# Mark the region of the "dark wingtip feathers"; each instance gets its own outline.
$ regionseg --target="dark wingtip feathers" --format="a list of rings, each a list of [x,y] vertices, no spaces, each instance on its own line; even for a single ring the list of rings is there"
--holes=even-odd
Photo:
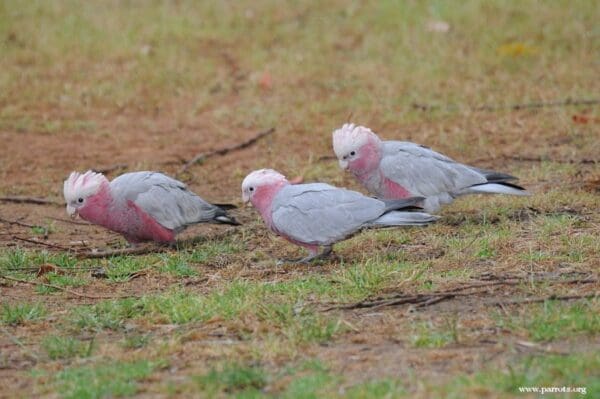
[[[412,210],[423,210],[423,201],[426,199],[423,197],[412,197],[408,198],[395,200],[384,200],[386,207],[386,212],[397,210],[409,211]]]

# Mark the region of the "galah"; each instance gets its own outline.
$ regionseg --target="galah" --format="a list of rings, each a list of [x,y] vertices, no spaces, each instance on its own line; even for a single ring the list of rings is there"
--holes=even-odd
[[[88,171],[84,173],[72,172],[64,184],[64,194],[67,212],[72,218],[78,215],[83,219],[122,234],[129,243],[134,244],[146,241],[152,241],[162,243],[174,243],[176,235],[190,225],[198,223],[209,222],[237,225],[235,219],[227,215],[226,211],[207,202],[189,190],[184,183],[157,172],[143,171],[123,174],[109,182],[103,174]]]
[[[467,194],[496,194],[529,195],[524,188],[511,182],[517,178],[507,174],[479,168],[459,163],[425,146],[410,142],[396,141],[383,141],[369,128],[352,124],[346,124],[333,132],[333,148],[342,169],[349,170],[370,193],[381,199],[398,199],[419,196],[426,198],[422,206],[426,212],[437,212],[442,205],[451,203],[456,197]]]
[[[282,174],[270,169],[261,169],[250,173],[242,182],[242,196],[245,203],[250,202],[257,209],[268,228],[289,241],[308,250],[309,256],[292,262],[307,263],[312,260],[328,256],[332,251],[333,244],[350,236],[362,229],[391,226],[426,225],[438,219],[426,213],[407,211],[418,209],[418,203],[424,198],[414,198],[386,201],[365,196],[358,192],[334,187],[325,183],[291,184]],[[320,246],[324,250],[319,253]]]

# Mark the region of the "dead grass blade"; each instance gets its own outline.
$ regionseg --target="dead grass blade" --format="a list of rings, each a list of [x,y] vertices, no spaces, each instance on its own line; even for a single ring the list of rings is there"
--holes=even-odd
[[[188,170],[192,166],[197,163],[201,162],[211,157],[219,155],[224,155],[230,152],[240,150],[250,146],[262,138],[275,132],[275,127],[270,128],[270,129],[263,131],[248,139],[240,143],[231,146],[223,147],[223,148],[207,152],[200,153],[195,156],[190,160],[185,163],[180,169],[177,174],[178,175]]]
[[[507,105],[500,105],[496,104],[490,105],[484,105],[472,107],[465,107],[471,111],[487,111],[510,110],[536,109],[543,108],[589,105],[595,105],[600,104],[600,99],[582,99],[576,100],[568,98],[568,99],[562,101],[540,102],[536,102]],[[419,103],[414,102],[411,106],[415,109],[423,111],[446,110],[455,110],[460,109],[460,106],[455,104],[443,105],[439,105]]]
[[[445,291],[426,294],[406,295],[408,294],[397,294],[383,298],[377,298],[373,300],[362,301],[350,304],[346,304],[334,306],[324,309],[325,312],[333,310],[348,310],[366,308],[378,309],[384,307],[408,304],[415,304],[419,308],[423,308],[429,306],[460,296],[473,296],[485,294],[486,290],[482,290],[481,288],[504,285],[512,286],[524,284],[538,283],[559,284],[588,284],[597,283],[599,280],[595,278],[581,278],[577,279],[563,280],[555,279],[551,280],[537,279],[533,280],[527,279],[516,279],[495,281],[491,282],[468,284]],[[592,297],[597,296],[597,293],[592,295],[570,296],[552,296],[544,298],[532,298],[514,301],[492,303],[492,305],[500,306],[518,303],[528,303],[541,302],[554,299],[559,300],[565,300]],[[462,292],[474,289],[472,292]]]
[[[561,296],[551,295],[546,297],[536,298],[526,298],[517,300],[505,301],[499,301],[491,303],[490,305],[495,306],[500,306],[520,304],[539,303],[549,301],[563,301],[567,300],[588,299],[595,298],[600,296],[600,292],[596,292],[592,294],[580,295],[573,295]]]
[[[105,296],[85,294],[63,287],[52,284],[34,281],[30,281],[16,278],[4,275],[0,275],[0,278],[11,281],[31,285],[39,286],[43,286],[67,293],[80,298],[93,299],[122,299],[137,296],[135,295]]]
[[[63,204],[56,201],[51,200],[43,198],[36,197],[20,196],[4,196],[0,198],[0,202],[21,203],[35,204],[42,205],[58,205],[62,206]]]

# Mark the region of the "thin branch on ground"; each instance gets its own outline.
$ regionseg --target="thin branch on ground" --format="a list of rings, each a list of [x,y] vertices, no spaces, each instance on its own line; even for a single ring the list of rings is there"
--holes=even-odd
[[[273,133],[275,130],[275,128],[271,128],[257,134],[249,139],[237,144],[219,149],[207,152],[203,152],[198,154],[184,164],[180,169],[177,174],[178,175],[186,171],[195,164],[203,161],[214,156],[220,155],[224,155],[230,152],[240,150],[250,146],[262,138]]]
[[[49,199],[36,197],[20,196],[4,196],[0,198],[0,202],[21,203],[35,204],[42,205],[62,205],[62,203],[55,201]]]
[[[584,284],[597,283],[599,279],[591,278],[580,279],[560,280],[559,279],[549,280],[539,279],[535,280],[513,279],[482,283],[470,284],[454,288],[446,291],[412,295],[408,294],[396,294],[391,296],[381,297],[370,300],[349,304],[332,306],[323,310],[328,311],[336,309],[348,310],[366,308],[378,309],[384,307],[401,305],[406,304],[414,304],[420,308],[425,307],[460,296],[463,297],[484,294],[486,290],[479,289],[494,286],[512,286],[524,284],[537,283],[560,284]],[[511,302],[496,303],[500,306],[503,304],[510,304]],[[460,292],[475,289],[475,291],[469,292]],[[532,302],[539,301],[533,298]]]
[[[526,298],[518,300],[503,301],[499,301],[491,303],[490,305],[496,306],[511,305],[520,304],[539,303],[549,301],[562,301],[566,300],[587,299],[595,298],[600,297],[600,292],[595,292],[597,293],[582,295],[571,295],[563,296],[551,295],[546,297],[538,298]]]
[[[136,295],[107,296],[103,296],[86,294],[71,290],[67,288],[51,284],[41,282],[24,280],[0,274],[0,278],[11,281],[25,284],[38,286],[42,286],[58,290],[72,295],[77,297],[91,299],[119,299],[128,298]]]
[[[125,163],[120,163],[113,165],[102,168],[97,168],[91,169],[95,172],[105,174],[112,172],[117,170],[126,169],[129,165]]]
[[[37,228],[46,229],[42,226],[29,224],[27,223],[21,222],[17,220],[13,220],[5,219],[0,217],[0,222],[1,222],[13,225],[17,225],[22,227],[31,228]]]
[[[70,248],[55,244],[46,242],[29,239],[13,235],[12,237],[13,239],[34,244],[52,248],[59,249],[65,251],[72,251],[72,249]]]
[[[472,107],[463,107],[470,111],[487,111],[510,110],[537,109],[541,108],[560,107],[570,106],[593,105],[600,104],[600,99],[581,100],[567,99],[562,101],[542,102],[536,102],[507,105],[484,105]],[[411,103],[413,108],[423,111],[446,110],[455,110],[463,108],[459,105],[454,104],[446,105],[440,105],[417,103]]]
[[[87,222],[82,222],[74,220],[66,219],[67,218],[51,217],[45,217],[48,219],[65,223],[77,225],[88,226],[95,226],[91,223]]]
[[[170,248],[167,246],[160,246],[151,245],[147,246],[144,246],[111,250],[99,251],[95,251],[77,252],[77,258],[96,259],[107,258],[116,256],[129,255],[139,255],[159,252],[163,252]]]
[[[317,158],[317,162],[330,161],[337,160],[337,157],[334,155],[324,155]]]
[[[479,158],[471,161],[473,163],[488,161],[496,159],[511,160],[522,162],[548,162],[564,164],[596,164],[600,163],[600,159],[590,159],[586,158],[582,159],[554,159],[538,156],[513,155],[509,154],[501,154],[500,156],[494,157]]]

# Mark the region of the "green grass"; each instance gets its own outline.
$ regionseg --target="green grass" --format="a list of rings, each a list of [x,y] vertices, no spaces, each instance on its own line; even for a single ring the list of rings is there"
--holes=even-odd
[[[121,342],[121,346],[126,349],[138,349],[146,347],[151,341],[151,337],[149,334],[129,333],[124,336]]]
[[[586,395],[594,395],[600,391],[600,385],[598,377],[598,372],[600,365],[600,356],[596,354],[578,354],[562,356],[551,355],[543,356],[529,356],[510,366],[505,370],[488,370],[458,379],[454,383],[434,388],[435,392],[442,393],[449,398],[459,398],[474,394],[481,396],[488,396],[495,393],[499,393],[517,396],[521,394],[518,387],[582,387],[586,389]],[[568,397],[581,397],[582,395],[578,393]]]
[[[511,110],[513,104],[598,98],[599,7],[591,0],[539,2],[466,0],[462,2],[385,0],[377,2],[300,0],[284,7],[272,0],[226,2],[2,1],[0,7],[0,138],[10,149],[0,161],[0,194],[60,197],[65,171],[127,163],[127,170],[152,169],[176,172],[180,158],[237,142],[272,125],[277,131],[248,149],[209,159],[184,175],[191,188],[212,201],[239,201],[239,181],[253,168],[272,167],[287,174],[362,190],[332,159],[330,131],[348,120],[369,126],[383,137],[420,142],[461,161],[514,174],[535,195],[525,198],[477,196],[463,197],[441,211],[442,219],[432,227],[367,231],[334,246],[341,260],[306,266],[276,266],[270,257],[296,250],[283,240],[267,238],[255,212],[237,209],[245,225],[230,237],[205,241],[160,254],[87,260],[49,250],[30,250],[35,244],[0,249],[0,275],[71,288],[86,285],[85,292],[134,298],[110,300],[81,299],[49,288],[0,279],[0,292],[8,297],[0,307],[0,370],[18,370],[7,381],[17,396],[84,397],[183,396],[316,398],[325,397],[523,397],[514,390],[520,385],[581,385],[598,391],[598,300],[509,306],[509,313],[496,313],[474,297],[460,297],[424,308],[405,306],[324,312],[323,308],[396,294],[423,294],[475,282],[518,277],[526,282],[516,286],[489,286],[481,297],[487,300],[594,292],[592,284],[526,283],[531,278],[595,278],[599,245],[595,165],[576,161],[598,158],[597,105]],[[2,224],[1,239],[49,234],[48,241],[65,244],[75,237],[103,247],[97,230],[46,219],[55,211],[25,204],[10,209],[41,229]],[[572,355],[523,357],[509,343],[523,339],[540,342],[539,347],[564,350]],[[369,350],[388,343],[401,353],[387,364]],[[63,270],[36,276],[37,269],[47,262]],[[91,278],[90,268],[106,269],[107,279]],[[431,21],[447,22],[448,32],[431,30]],[[36,383],[28,377],[32,367],[45,375]],[[164,364],[159,359],[168,359],[170,371],[152,376]],[[473,109],[483,105],[500,106],[491,112]],[[541,157],[539,163],[508,157]],[[438,107],[423,112],[415,103]],[[576,122],[583,114],[590,122]]]
[[[234,254],[240,252],[242,248],[239,243],[236,243],[227,240],[220,242],[211,242],[203,244],[199,248],[195,248],[189,256],[189,261],[197,263],[204,263],[208,262],[212,260],[218,256],[230,254]]]
[[[156,323],[186,324],[191,322],[206,321],[217,317],[229,320],[245,316],[254,317],[273,326],[276,333],[281,335],[293,343],[315,342],[328,341],[340,328],[337,320],[318,314],[311,307],[301,307],[299,302],[295,302],[280,295],[275,296],[262,285],[234,282],[227,289],[206,296],[196,295],[189,291],[177,290],[163,294],[147,296],[137,299],[128,299],[105,301],[93,306],[84,306],[74,309],[69,317],[72,326],[78,329],[98,330],[105,329],[120,330],[130,320],[138,320],[142,319]]]
[[[265,371],[256,366],[245,366],[237,364],[227,364],[218,369],[213,369],[208,373],[202,376],[197,377],[194,379],[199,387],[209,396],[213,396],[219,393],[235,393],[237,397],[250,397],[254,395],[258,395],[260,390],[267,384]]]
[[[51,272],[44,275],[49,285],[50,284],[61,287],[78,287],[86,285],[90,282],[84,278],[77,276],[69,275],[65,275],[54,272]],[[46,294],[59,291],[58,289],[42,285],[36,286],[36,292],[40,294]]]
[[[162,265],[158,266],[160,271],[170,274],[176,277],[189,277],[199,275],[198,271],[191,266],[187,255],[178,254],[176,255],[167,255],[161,256]]]
[[[417,348],[440,348],[452,344],[457,344],[459,341],[459,333],[456,318],[451,318],[446,320],[445,324],[439,328],[430,323],[421,323],[414,327],[410,340],[412,345]]]
[[[111,362],[101,363],[91,366],[73,366],[59,372],[53,379],[56,386],[61,395],[66,398],[89,399],[95,398],[118,397],[129,397],[138,392],[140,381],[151,375],[154,370],[161,366],[160,363],[142,360],[130,362]]]
[[[110,259],[106,268],[106,274],[109,280],[113,282],[122,282],[127,281],[137,272],[141,271],[149,266],[149,257],[116,256]]]
[[[72,337],[51,335],[43,339],[42,346],[50,359],[54,360],[59,359],[69,359],[77,357],[88,357],[92,354],[94,341],[92,340],[85,342]]]
[[[22,302],[14,304],[3,302],[0,311],[0,320],[3,324],[12,325],[20,325],[41,320],[45,317],[47,312],[45,306],[40,303],[34,303]]]
[[[500,325],[507,327],[512,330],[525,333],[528,337],[535,341],[550,341],[562,338],[570,338],[582,334],[586,334],[591,336],[600,333],[600,304],[598,300],[590,300],[590,301],[574,303],[562,303],[558,301],[547,301],[540,305],[533,305],[525,311],[521,311],[518,315],[500,319]]]

